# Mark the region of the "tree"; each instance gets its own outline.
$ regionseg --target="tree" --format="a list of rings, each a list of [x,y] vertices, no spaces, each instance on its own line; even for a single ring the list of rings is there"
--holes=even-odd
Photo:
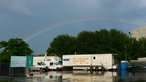
[[[89,54],[93,53],[91,54],[95,53],[94,42],[95,44],[95,37],[93,36],[95,36],[94,32],[88,31],[84,31],[80,32],[77,36],[77,45],[76,43],[77,49],[77,53],[82,54],[88,54],[91,53]]]
[[[9,62],[10,60],[10,56],[22,56],[31,55],[33,51],[29,48],[29,46],[26,42],[19,38],[11,38],[13,39],[9,39],[9,41],[1,41],[0,44],[0,51],[1,49],[0,56],[0,62]]]
[[[137,39],[133,38],[131,40],[130,47],[128,53],[129,51],[128,55],[129,53],[129,59],[136,59],[140,57],[145,57],[146,55],[146,50],[145,52],[146,48],[146,38],[141,38]]]
[[[97,45],[95,46],[96,52],[97,53],[110,53],[111,51],[111,38],[110,31],[105,29],[101,29],[100,31],[95,31],[95,37],[96,35],[95,39],[96,39],[94,43],[94,45]],[[96,50],[96,48],[97,48],[97,49]]]
[[[91,31],[83,31],[81,32],[75,37],[67,35],[60,35],[55,38],[54,39],[51,43],[50,47],[48,48],[47,52],[51,54],[51,53],[56,54],[62,56],[60,55],[70,54],[74,54],[75,51],[78,54],[96,54],[107,53],[118,54],[117,59],[120,60],[118,61],[127,59],[128,60],[137,59],[138,57],[142,57],[146,56],[146,38],[142,38],[138,40],[137,40],[134,38],[132,38],[125,33],[124,33],[121,31],[114,29],[109,30],[103,29],[93,32]]]
[[[70,36],[66,34],[62,35],[60,35],[55,38],[54,39],[51,43],[49,48],[47,49],[47,53],[52,54],[54,54],[60,56],[67,54],[72,54],[76,51],[75,48],[76,50],[75,43],[76,45],[76,41],[75,37]]]
[[[128,54],[127,49],[129,49],[129,40],[130,40],[129,36],[121,31],[115,29],[111,29],[110,33],[111,37],[111,41],[112,39],[111,44],[112,42],[111,49],[112,49],[111,52],[114,53],[118,54],[118,60],[125,60],[125,55],[127,55]]]

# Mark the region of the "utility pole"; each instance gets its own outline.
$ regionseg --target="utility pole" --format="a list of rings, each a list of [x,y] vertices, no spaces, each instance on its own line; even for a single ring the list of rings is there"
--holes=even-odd
[[[75,54],[76,56],[76,52],[75,50]]]
[[[127,59],[127,52],[126,43],[125,46],[125,62]]]

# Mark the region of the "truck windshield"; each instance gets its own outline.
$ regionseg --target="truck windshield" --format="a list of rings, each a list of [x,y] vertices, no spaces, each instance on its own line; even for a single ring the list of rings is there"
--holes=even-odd
[[[61,63],[59,62],[55,62],[54,65],[61,65]]]
[[[40,62],[41,65],[47,65],[43,62]]]

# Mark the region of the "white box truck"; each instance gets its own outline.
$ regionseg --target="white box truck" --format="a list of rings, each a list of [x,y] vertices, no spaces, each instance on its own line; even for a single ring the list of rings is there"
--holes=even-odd
[[[64,69],[70,67],[72,68],[73,66],[73,69],[84,69],[99,70],[99,69],[103,70],[116,69],[116,64],[114,58],[115,55],[111,54],[77,54],[75,55],[63,55],[63,67]]]
[[[39,67],[44,68],[45,68],[46,65],[49,71],[50,70],[62,70],[61,58],[56,56],[34,56],[33,59],[33,67],[36,68],[36,67],[41,68]],[[39,63],[42,62],[43,62],[43,66]],[[41,66],[40,67],[40,65],[41,65]]]

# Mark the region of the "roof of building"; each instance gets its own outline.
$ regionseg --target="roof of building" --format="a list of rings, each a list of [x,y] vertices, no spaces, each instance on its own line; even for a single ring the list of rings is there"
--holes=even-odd
[[[146,26],[145,26],[138,28],[130,32],[131,37],[138,39],[143,37],[146,38]]]

